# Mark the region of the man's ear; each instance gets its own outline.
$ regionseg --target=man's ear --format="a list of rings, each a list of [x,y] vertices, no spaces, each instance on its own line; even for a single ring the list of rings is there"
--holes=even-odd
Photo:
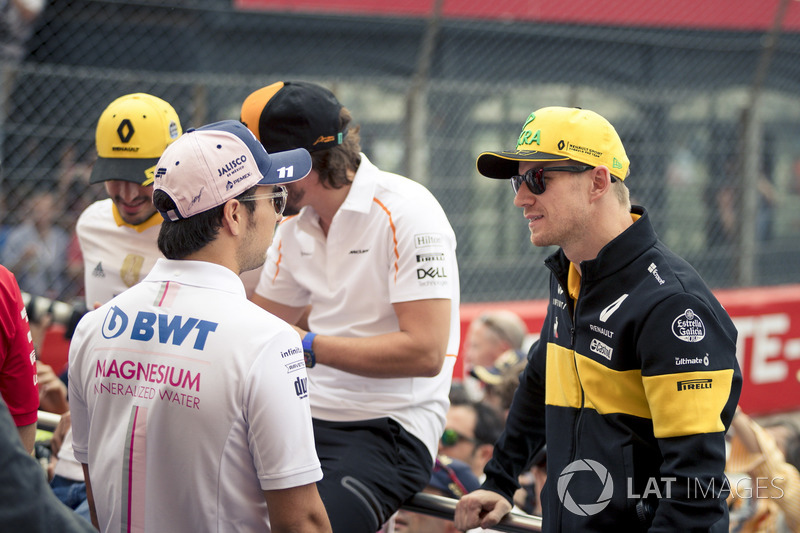
[[[244,224],[243,211],[243,206],[238,200],[233,199],[226,202],[223,209],[222,222],[223,228],[227,229],[232,235],[237,236],[239,235]]]
[[[600,165],[591,170],[591,196],[592,200],[598,199],[610,191],[611,185],[611,175],[609,170],[605,165]]]

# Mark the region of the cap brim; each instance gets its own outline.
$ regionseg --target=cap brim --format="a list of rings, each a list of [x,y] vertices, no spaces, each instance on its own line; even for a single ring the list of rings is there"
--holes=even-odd
[[[484,152],[479,155],[476,162],[479,173],[487,177],[495,179],[509,179],[510,177],[518,174],[518,163],[521,161],[553,161],[568,160],[569,158],[563,155],[557,155],[543,152],[533,151],[502,151],[500,152]]]
[[[271,164],[269,169],[258,183],[258,185],[281,185],[297,181],[306,177],[312,169],[312,161],[309,153],[306,149],[300,148],[278,152],[270,153]]]
[[[102,158],[98,157],[93,166],[89,182],[91,184],[114,180],[126,181],[135,183],[141,185],[149,181],[147,171],[152,169],[153,171],[159,159],[157,158],[140,159],[126,158]]]
[[[481,366],[476,366],[470,372],[472,376],[478,379],[482,382],[489,385],[500,385],[502,382],[502,376],[498,374],[491,372],[488,368]]]

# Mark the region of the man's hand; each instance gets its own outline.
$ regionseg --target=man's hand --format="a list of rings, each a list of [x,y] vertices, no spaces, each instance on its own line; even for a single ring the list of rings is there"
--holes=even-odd
[[[67,400],[67,388],[63,381],[56,375],[51,366],[36,360],[37,375],[41,410],[57,414],[62,414],[69,410],[69,406]]]
[[[459,531],[465,531],[478,527],[488,529],[500,522],[503,517],[511,511],[512,506],[504,497],[497,493],[485,490],[477,490],[462,497],[457,504],[455,513],[454,524]]]

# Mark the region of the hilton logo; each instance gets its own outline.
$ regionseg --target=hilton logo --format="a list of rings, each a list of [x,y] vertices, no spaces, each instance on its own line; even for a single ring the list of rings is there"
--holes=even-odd
[[[692,379],[694,380],[677,381],[677,390],[680,391],[689,390],[710,389],[712,386],[712,379]]]

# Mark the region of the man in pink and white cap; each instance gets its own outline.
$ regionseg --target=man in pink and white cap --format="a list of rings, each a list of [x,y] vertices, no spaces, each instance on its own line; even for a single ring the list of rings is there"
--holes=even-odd
[[[283,185],[303,178],[311,171],[311,158],[304,148],[268,154],[244,125],[235,121],[223,121],[188,131],[164,151],[156,167],[153,203],[165,218],[157,242],[166,259],[160,259],[144,280],[84,317],[76,330],[70,349],[70,388],[75,456],[83,465],[94,523],[102,530],[143,531],[330,531],[330,524],[315,485],[323,476],[314,446],[303,351],[299,335],[291,326],[248,301],[239,274],[262,265],[287,196]]]

